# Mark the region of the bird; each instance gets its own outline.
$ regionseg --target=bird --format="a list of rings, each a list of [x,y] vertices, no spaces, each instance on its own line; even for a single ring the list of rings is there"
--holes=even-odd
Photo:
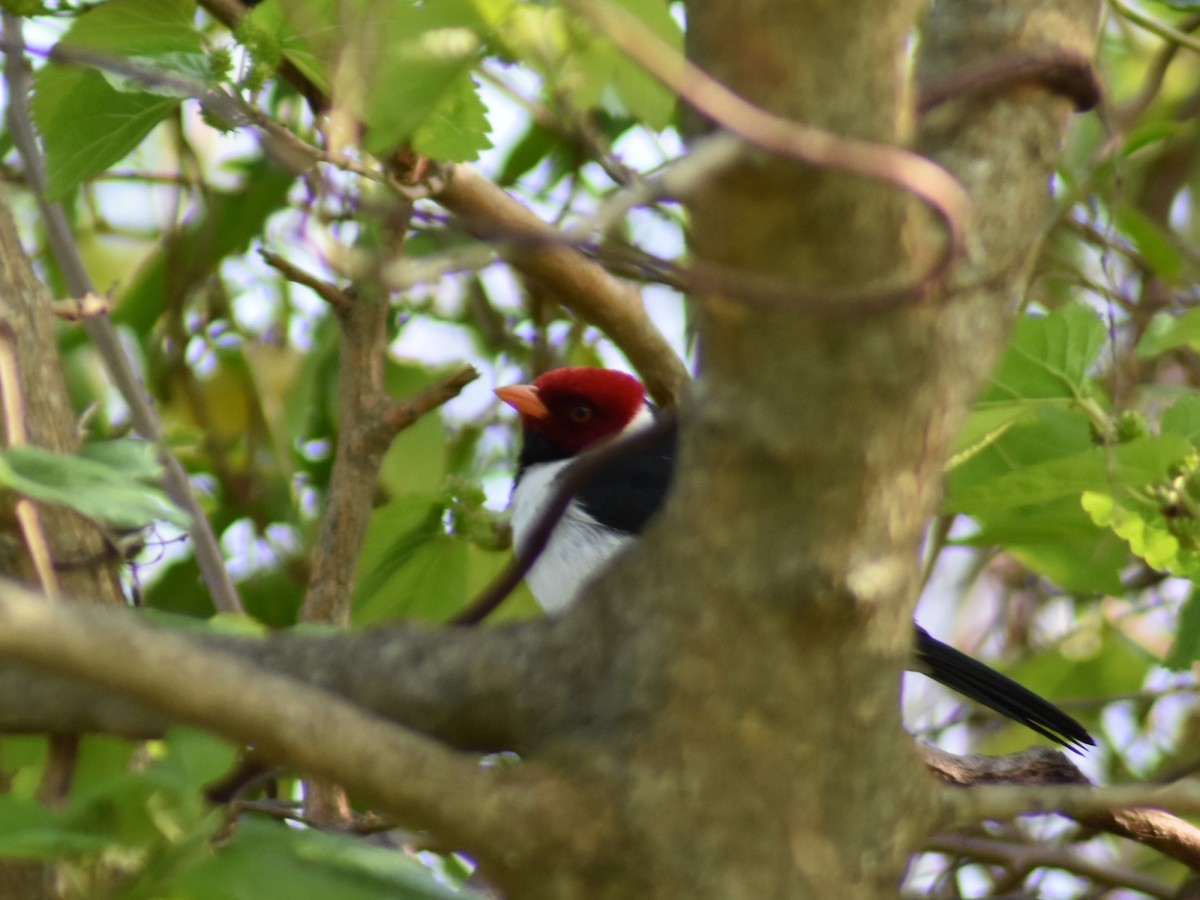
[[[495,395],[518,412],[523,437],[510,504],[514,549],[522,556],[565,471],[583,452],[649,427],[660,415],[638,378],[618,370],[595,367],[569,367],[550,370],[529,383],[496,388]],[[543,549],[525,576],[534,598],[549,615],[567,610],[617,554],[635,541],[666,500],[674,469],[677,429],[671,426],[657,439],[631,453],[621,454],[586,479],[573,495]],[[981,662],[939,640],[915,623],[912,669],[1078,753],[1096,742],[1080,723],[1047,700]]]

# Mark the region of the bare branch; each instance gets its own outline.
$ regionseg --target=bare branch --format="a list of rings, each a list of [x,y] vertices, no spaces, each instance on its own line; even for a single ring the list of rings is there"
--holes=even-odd
[[[1123,17],[1145,29],[1178,46],[1200,53],[1200,40],[1194,37],[1142,13],[1122,0],[1108,0],[1109,4]]]
[[[358,562],[384,454],[397,432],[456,395],[478,375],[472,367],[463,367],[405,401],[395,402],[383,390],[382,370],[386,352],[388,304],[385,297],[375,297],[364,291],[339,316],[341,350],[338,389],[340,416],[338,442],[326,507],[323,513],[305,600],[301,612],[302,620],[347,624],[358,571]]]
[[[402,430],[412,425],[423,416],[457,396],[464,387],[479,377],[479,373],[473,366],[465,365],[453,373],[440,379],[411,397],[391,404],[382,417],[382,423],[393,437]]]
[[[1063,53],[1056,56],[1037,54],[1014,54],[988,61],[960,72],[935,84],[926,85],[922,88],[918,105],[919,112],[923,114],[952,99],[975,93],[1025,83],[1038,83],[1072,98],[1079,113],[1094,108],[1102,99],[1102,89],[1090,59],[1077,54]]]
[[[1037,868],[1054,868],[1064,870],[1107,886],[1127,888],[1164,900],[1177,897],[1177,890],[1165,882],[1119,866],[1097,862],[1067,848],[1038,842],[1020,843],[975,837],[939,836],[926,843],[926,850],[999,865],[1022,874]]]
[[[15,352],[16,336],[9,322],[0,320],[0,404],[5,430],[6,446],[15,447],[24,446],[28,440],[25,422],[26,416],[23,386]],[[15,514],[39,582],[48,599],[58,599],[60,592],[51,551],[37,508],[28,498],[20,498],[15,505]]]
[[[567,711],[587,684],[572,678],[545,679],[545,654],[554,652],[556,631],[547,620],[489,629],[393,628],[365,633],[302,634],[285,632],[262,639],[203,632],[175,635],[188,646],[187,653],[222,660],[231,655],[269,671],[337,695],[383,719],[397,723],[462,750],[488,752],[507,750],[528,751],[541,737],[547,717]],[[0,653],[0,733],[106,733],[135,738],[156,737],[185,716],[173,707],[155,708],[113,692],[102,685],[56,673],[52,662],[43,661],[37,669],[9,658],[6,650]],[[172,631],[147,625],[128,610],[78,611],[82,622],[95,624],[98,632],[122,632],[122,641],[145,640],[152,644]],[[0,604],[11,595],[23,603],[39,596],[13,583],[0,581]],[[589,648],[582,648],[575,656],[585,656]],[[115,656],[107,650],[98,656]]]
[[[1185,815],[1200,812],[1200,785],[1182,781],[1167,785],[1142,785],[1097,787],[1060,751],[1039,747],[1021,754],[997,758],[974,755],[959,757],[922,745],[919,749],[929,769],[941,780],[957,788],[972,789],[943,791],[942,801],[946,815],[959,825],[973,824],[985,819],[1006,819],[1029,814],[1057,812],[1075,819],[1083,825],[1144,843],[1200,872],[1200,829],[1170,813]]]
[[[305,271],[278,254],[261,248],[259,254],[267,264],[276,269],[289,281],[308,287],[329,304],[334,313],[342,316],[348,310],[352,302],[346,292],[337,286]]]

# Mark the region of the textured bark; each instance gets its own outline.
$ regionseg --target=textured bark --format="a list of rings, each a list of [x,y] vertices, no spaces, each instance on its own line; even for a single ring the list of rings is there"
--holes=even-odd
[[[28,442],[60,452],[71,452],[79,447],[80,440],[57,349],[54,321],[43,286],[37,279],[23,250],[7,202],[0,196],[0,320],[13,330],[21,382]],[[94,525],[65,508],[41,506],[40,515],[55,563],[68,566],[59,576],[64,590],[75,596],[91,598],[100,603],[119,604],[125,602],[107,542]],[[0,573],[34,580],[17,528],[4,529],[6,548],[0,556]],[[89,565],[77,565],[86,560],[96,561]]]
[[[7,201],[0,196],[0,324],[10,332],[19,375],[22,410],[27,442],[61,452],[77,450],[80,440],[57,349],[55,326],[44,288],[37,279],[23,250]],[[67,508],[39,504],[38,517],[50,557],[59,569],[57,580],[64,590],[75,596],[110,605],[124,603],[115,557],[107,540],[93,524]],[[41,861],[4,860],[0,865],[0,897],[49,898],[60,896],[54,865]],[[14,497],[7,497],[0,510],[0,574],[36,581],[28,550],[14,516]],[[70,785],[74,766],[74,744],[57,737],[42,783],[42,796],[51,801]]]

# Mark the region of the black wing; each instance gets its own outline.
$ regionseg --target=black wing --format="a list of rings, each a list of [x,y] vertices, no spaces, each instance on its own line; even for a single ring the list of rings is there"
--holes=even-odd
[[[929,635],[922,627],[914,625],[916,634],[916,656],[925,665],[919,670],[946,686],[1078,753],[1082,745],[1094,745],[1095,741],[1081,724],[1053,704],[993,669]]]
[[[596,473],[574,496],[583,510],[602,524],[628,534],[640,534],[649,520],[661,509],[671,484],[674,469],[677,440],[677,428],[672,427],[653,445],[637,453],[623,455]]]

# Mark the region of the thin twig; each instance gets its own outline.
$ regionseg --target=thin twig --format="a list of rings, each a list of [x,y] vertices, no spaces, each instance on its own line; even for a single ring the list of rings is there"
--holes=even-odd
[[[588,235],[594,233],[603,235],[612,229],[637,206],[644,206],[666,198],[683,198],[716,174],[732,165],[745,155],[745,147],[742,142],[728,133],[718,132],[696,141],[687,154],[671,162],[654,175],[633,180],[629,186],[615,192],[601,204],[594,214],[567,229],[564,234],[568,240],[580,242]]]
[[[464,387],[479,377],[478,371],[472,365],[465,365],[456,371],[406,399],[392,403],[383,413],[381,420],[387,431],[389,439],[414,424],[423,416],[457,396]]]
[[[1143,84],[1135,96],[1111,113],[1110,117],[1113,134],[1105,144],[1110,144],[1124,136],[1127,131],[1141,116],[1161,93],[1167,73],[1178,55],[1180,44],[1173,42],[1166,42],[1159,50],[1148,66]],[[1200,14],[1193,13],[1181,21],[1179,30],[1184,33],[1193,31],[1200,26]]]
[[[85,319],[111,313],[112,306],[108,298],[94,293],[89,293],[79,298],[70,298],[50,301],[51,312],[58,318],[70,322],[79,322]]]
[[[1133,870],[1095,861],[1067,848],[1043,843],[1018,843],[987,838],[945,835],[936,837],[926,843],[924,850],[1000,865],[1023,874],[1038,868],[1055,868],[1085,877],[1094,882],[1114,887],[1128,888],[1162,900],[1177,897],[1176,889],[1164,882]]]
[[[686,367],[649,317],[637,291],[613,277],[603,267],[587,259],[564,241],[563,236],[512,196],[495,186],[469,165],[456,165],[434,199],[453,212],[469,232],[486,241],[501,239],[500,252],[511,265],[556,300],[605,333],[624,352],[645,383],[652,398],[663,407],[675,404],[689,378]]]
[[[134,428],[146,439],[155,444],[164,462],[164,487],[170,499],[190,515],[191,524],[189,529],[197,562],[216,609],[225,612],[241,612],[243,608],[210,524],[193,492],[185,470],[175,457],[164,448],[162,428],[140,375],[119,340],[109,317],[102,315],[84,319],[84,325],[117,389],[128,406]],[[5,11],[1,20],[8,50],[4,68],[8,91],[7,122],[14,144],[24,163],[29,183],[41,210],[47,231],[49,245],[71,294],[82,297],[94,292],[94,287],[84,265],[69,222],[61,205],[47,200],[44,162],[31,123],[28,102],[29,83],[24,54],[13,50],[24,45],[20,17]]]
[[[922,297],[945,275],[965,240],[964,231],[972,205],[964,189],[945,169],[915,153],[893,146],[846,137],[775,115],[749,103],[681,55],[633,15],[607,0],[571,0],[570,7],[604,36],[695,109],[755,147],[807,164],[875,179],[908,192],[929,206],[943,222],[948,238],[933,265],[910,284],[900,288],[864,287],[836,296],[831,292],[811,290],[700,261],[681,271],[681,278],[695,290],[706,292],[714,290],[731,299],[762,308],[821,314],[832,313],[847,315],[886,312]]]
[[[346,313],[352,302],[349,296],[344,290],[333,284],[317,277],[293,264],[280,255],[265,249],[260,249],[259,254],[266,263],[280,272],[288,281],[308,287],[329,304],[334,313],[340,316]]]
[[[1200,54],[1200,39],[1176,29],[1139,11],[1121,0],[1109,0],[1109,4],[1123,17],[1146,30],[1168,41]]]
[[[918,112],[923,115],[945,102],[964,96],[1030,82],[1041,84],[1072,99],[1078,112],[1090,110],[1098,104],[1102,97],[1102,89],[1090,59],[1079,55],[1060,52],[1056,55],[1032,54],[1025,53],[1008,55],[988,60],[972,68],[957,72],[945,80],[922,87],[918,103]]]
[[[640,375],[653,399],[663,407],[674,405],[689,376],[686,366],[647,315],[638,293],[574,250],[560,245],[543,248],[529,248],[514,252],[506,260],[525,277],[541,286],[558,301],[606,334],[620,348]],[[555,231],[514,198],[467,165],[456,165],[432,173],[432,198],[464,222],[469,231],[488,240],[495,232],[544,239]],[[232,31],[247,10],[234,0],[201,0],[201,5]],[[327,102],[315,85],[296,68],[287,66],[280,70],[285,79],[318,106]],[[384,163],[393,176],[387,182],[395,191],[407,183],[401,176],[411,164],[411,157],[393,156]]]

